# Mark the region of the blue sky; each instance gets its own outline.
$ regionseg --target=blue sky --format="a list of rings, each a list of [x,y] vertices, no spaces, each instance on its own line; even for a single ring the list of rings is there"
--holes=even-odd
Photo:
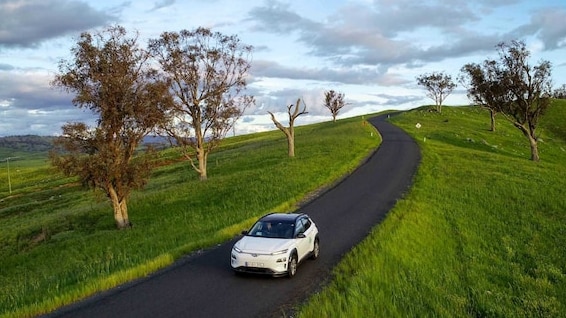
[[[0,0],[0,136],[32,134],[43,135],[58,135],[64,123],[80,121],[92,124],[94,118],[91,113],[75,108],[71,102],[72,97],[50,86],[59,60],[70,58],[70,50],[82,31],[95,32],[109,25],[120,24],[130,32],[138,31],[142,41],[158,37],[162,32],[207,27],[227,35],[237,35],[243,43],[254,46],[252,68],[249,77],[249,92],[256,97],[256,106],[248,108],[236,126],[237,134],[276,129],[266,113],[271,110],[285,124],[287,106],[300,97],[306,101],[308,115],[299,117],[297,125],[331,120],[330,112],[322,106],[324,91],[332,89],[344,93],[348,104],[341,112],[340,118],[376,112],[388,109],[407,109],[433,103],[416,84],[415,76],[434,71],[444,71],[455,79],[464,64],[497,57],[495,47],[498,42],[516,39],[525,41],[532,54],[532,63],[547,59],[553,66],[553,81],[555,88],[566,83],[566,1],[560,0],[328,0],[291,1],[261,0],[138,0],[134,1],[18,0]],[[469,103],[463,88],[459,86],[444,102],[448,105],[465,105]]]

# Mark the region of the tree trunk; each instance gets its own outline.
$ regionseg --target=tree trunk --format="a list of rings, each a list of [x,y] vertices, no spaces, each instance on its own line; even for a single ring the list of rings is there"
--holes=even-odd
[[[293,157],[295,156],[294,145],[294,130],[293,123],[294,125],[294,120],[290,115],[290,119],[289,128],[285,127],[276,120],[274,116],[271,112],[269,112],[271,116],[272,120],[278,129],[282,131],[285,135],[287,139],[288,145],[288,155],[289,157]]]
[[[109,194],[112,204],[114,212],[114,216],[117,228],[120,229],[125,229],[131,227],[131,224],[128,216],[127,199],[125,198],[120,199],[117,194],[114,188],[110,187],[108,190]]]
[[[491,109],[490,110],[490,114],[491,126],[490,131],[495,132],[496,129],[495,124],[495,111]]]
[[[530,130],[525,126],[515,121],[514,125],[521,130],[521,131],[528,139],[530,144],[531,156],[531,160],[536,162],[540,161],[540,160],[536,135],[534,134],[534,130],[532,131]]]
[[[289,127],[284,127],[281,123],[277,121],[275,117],[272,112],[267,111],[271,116],[272,120],[278,129],[279,129],[286,135],[288,143],[288,157],[295,157],[294,140],[294,122],[297,117],[304,114],[307,114],[306,109],[306,104],[301,112],[299,111],[300,103],[301,99],[299,98],[294,106],[293,103],[287,107],[289,116]],[[294,111],[292,111],[293,105],[294,107]]]
[[[290,157],[294,157],[295,155],[294,137],[290,133],[288,136],[287,134],[288,148],[288,156]]]
[[[204,149],[200,148],[197,152],[197,158],[199,166],[199,170],[198,168],[200,180],[203,181],[207,180],[207,157]]]
[[[531,160],[536,162],[540,161],[539,153],[538,150],[538,146],[536,138],[535,138],[529,134],[529,138],[531,153]]]

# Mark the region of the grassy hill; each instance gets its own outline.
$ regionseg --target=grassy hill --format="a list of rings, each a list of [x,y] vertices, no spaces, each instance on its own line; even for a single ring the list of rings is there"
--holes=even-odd
[[[23,135],[19,136],[14,136],[0,137],[0,159],[9,156],[14,156],[18,154],[27,155],[32,155],[37,153],[44,154],[48,152],[53,146],[54,137],[43,136],[27,135]]]
[[[489,116],[484,110],[467,107],[444,107],[442,114],[430,113],[424,107],[391,119],[414,137],[422,148],[423,160],[411,190],[362,244],[351,251],[335,271],[335,277],[328,287],[310,299],[297,313],[303,317],[462,317],[475,316],[530,317],[557,317],[566,315],[566,202],[563,198],[566,168],[566,101],[556,101],[539,126],[541,163],[530,162],[528,143],[518,130],[499,117],[496,133],[489,132]],[[172,148],[162,152],[162,167],[157,170],[145,190],[136,192],[129,202],[134,229],[115,231],[109,205],[99,192],[83,192],[73,179],[60,177],[45,161],[19,161],[13,177],[13,194],[0,190],[0,317],[32,316],[166,266],[182,255],[229,239],[260,215],[269,211],[290,211],[313,191],[351,171],[379,142],[372,128],[359,118],[299,127],[297,134],[297,158],[286,158],[286,141],[279,131],[230,138],[209,160],[209,180],[203,183]],[[0,167],[0,180],[6,180],[6,171]]]
[[[395,123],[408,131],[421,146],[423,159],[411,191],[396,206],[381,225],[375,228],[369,237],[346,257],[334,272],[335,278],[323,291],[313,297],[300,310],[298,317],[566,317],[566,200],[564,194],[566,182],[566,100],[556,100],[541,122],[539,128],[541,163],[530,162],[529,144],[519,131],[499,115],[496,132],[489,132],[489,118],[487,112],[471,107],[445,107],[441,114],[428,112],[424,107],[391,119]]]
[[[11,162],[12,194],[4,186],[0,192],[0,317],[33,316],[156,270],[170,264],[181,256],[199,249],[209,247],[233,237],[259,216],[271,211],[291,211],[315,190],[334,181],[353,170],[380,142],[375,130],[360,118],[352,118],[334,123],[330,122],[300,127],[296,129],[296,158],[288,158],[284,134],[278,131],[228,138],[217,152],[209,155],[209,180],[200,183],[198,176],[174,149],[163,150],[159,159],[161,167],[154,172],[146,189],[135,193],[129,200],[130,218],[134,225],[131,230],[119,231],[115,229],[111,207],[100,192],[84,192],[73,178],[64,178],[50,167],[45,159],[31,163],[26,160]],[[0,180],[7,180],[7,169],[0,168]]]

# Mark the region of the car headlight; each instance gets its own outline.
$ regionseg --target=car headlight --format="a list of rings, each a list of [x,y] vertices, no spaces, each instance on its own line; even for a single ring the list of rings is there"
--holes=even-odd
[[[233,249],[235,252],[240,253],[243,251],[236,246],[234,246]]]
[[[288,249],[283,249],[285,250],[282,250],[271,253],[271,255],[279,255],[286,254],[288,251]]]

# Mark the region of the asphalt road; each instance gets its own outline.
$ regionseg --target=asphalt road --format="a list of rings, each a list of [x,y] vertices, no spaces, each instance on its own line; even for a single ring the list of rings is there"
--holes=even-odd
[[[234,275],[229,264],[230,250],[236,239],[202,252],[186,257],[168,268],[148,277],[94,296],[83,301],[63,308],[44,317],[136,317],[276,317],[289,316],[294,306],[305,300],[309,295],[318,290],[331,278],[331,270],[349,250],[367,236],[371,229],[383,219],[396,202],[408,190],[420,161],[420,152],[416,143],[399,128],[386,122],[385,115],[368,120],[378,129],[383,138],[382,144],[356,171],[336,185],[302,207],[297,211],[308,213],[319,227],[321,244],[321,255],[316,261],[308,260],[299,266],[297,274],[293,279]]]

